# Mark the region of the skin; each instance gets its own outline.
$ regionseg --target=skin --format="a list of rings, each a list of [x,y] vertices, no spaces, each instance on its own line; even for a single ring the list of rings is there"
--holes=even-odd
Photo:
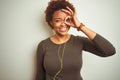
[[[66,42],[70,39],[71,35],[69,34],[68,33],[68,32],[70,28],[71,27],[75,27],[73,28],[78,29],[80,27],[80,30],[81,31],[86,35],[87,35],[90,40],[94,39],[95,35],[96,37],[96,32],[93,31],[85,26],[82,26],[81,28],[80,26],[81,24],[81,23],[78,19],[77,17],[76,10],[74,12],[68,7],[66,8],[69,10],[63,9],[59,10],[54,12],[53,17],[51,22],[50,22],[53,27],[54,32],[55,30],[55,35],[54,35],[50,37],[51,41],[52,41],[57,44],[61,44]]]

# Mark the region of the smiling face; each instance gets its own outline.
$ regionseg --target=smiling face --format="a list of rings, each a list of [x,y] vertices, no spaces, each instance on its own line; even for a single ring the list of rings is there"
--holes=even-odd
[[[67,22],[66,17],[69,15],[64,12],[60,10],[56,10],[58,11],[55,11],[52,18],[51,25],[52,25],[54,30],[55,30],[56,34],[63,36],[67,34],[69,30],[70,26],[69,27],[66,23],[65,25],[66,20]]]

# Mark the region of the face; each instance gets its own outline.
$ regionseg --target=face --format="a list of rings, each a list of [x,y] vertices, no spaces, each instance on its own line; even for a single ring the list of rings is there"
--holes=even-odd
[[[65,22],[69,21],[69,20],[65,18],[69,15],[68,14],[60,10],[57,11],[55,11],[53,15],[51,23],[53,27],[54,31],[55,29],[56,34],[61,35],[66,35],[68,33],[70,26],[68,26]]]

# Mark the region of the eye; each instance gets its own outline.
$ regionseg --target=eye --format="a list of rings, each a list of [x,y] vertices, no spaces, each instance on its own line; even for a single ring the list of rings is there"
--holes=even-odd
[[[55,22],[57,23],[62,21],[60,19],[56,19]]]
[[[67,22],[71,22],[73,20],[71,18],[67,18],[66,21]]]

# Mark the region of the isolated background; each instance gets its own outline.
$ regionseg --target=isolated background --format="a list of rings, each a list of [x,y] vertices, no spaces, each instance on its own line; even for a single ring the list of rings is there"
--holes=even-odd
[[[49,0],[0,0],[0,80],[33,80],[35,73],[35,66],[36,58],[35,58],[37,46],[40,41],[47,38],[48,37],[52,34],[52,31],[45,22],[44,15],[45,17],[44,11],[46,7]],[[110,57],[104,58],[99,57],[86,52],[84,52],[83,58],[83,62],[82,75],[84,79],[85,80],[120,80],[120,61],[119,63],[120,55],[120,33],[118,33],[120,25],[120,0],[68,0],[76,6],[78,16],[80,21],[84,23],[87,26],[105,37],[116,47],[116,55]],[[86,36],[80,32],[78,32],[74,29],[70,29],[70,33],[76,35],[81,35]]]

